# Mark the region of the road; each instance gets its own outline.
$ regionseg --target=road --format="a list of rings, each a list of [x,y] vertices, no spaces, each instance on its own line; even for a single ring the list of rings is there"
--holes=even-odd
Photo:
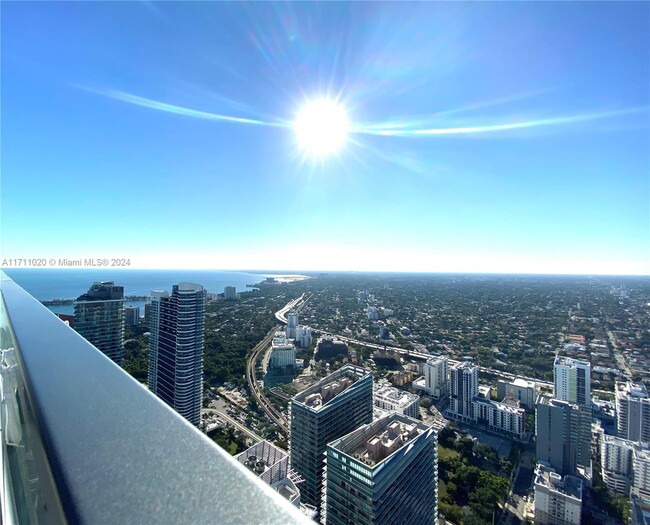
[[[330,335],[336,337],[342,341],[372,348],[393,351],[403,356],[426,360],[432,358],[432,355],[416,351],[412,351],[398,347],[392,347],[381,344],[367,342],[336,334],[330,334],[324,333],[324,335]],[[516,378],[521,378],[528,381],[533,381],[539,386],[545,386],[549,388],[554,388],[553,383],[545,382],[535,378],[530,378],[525,376],[517,375],[489,368],[479,366],[479,371],[492,374],[505,379],[512,380]],[[449,364],[458,364],[460,361],[452,359],[448,359]]]
[[[621,369],[630,381],[633,376],[632,371],[629,366],[621,352],[618,349],[616,338],[611,330],[606,332],[610,342],[614,350],[613,351],[616,362],[620,371]]]
[[[243,425],[227,414],[224,408],[215,407],[213,408],[202,409],[201,413],[206,413],[211,415],[216,413],[218,417],[227,423],[239,430],[252,439],[256,442],[260,442],[264,439]]]
[[[256,345],[248,357],[246,369],[246,376],[250,391],[260,406],[270,419],[279,427],[280,430],[287,438],[289,434],[289,427],[288,423],[284,417],[272,404],[265,396],[257,383],[256,372],[256,363],[261,353],[268,349],[275,333],[281,326],[275,326],[261,342]],[[305,293],[298,298],[291,301],[280,310],[275,313],[276,319],[282,323],[286,324],[286,313],[293,308],[301,309],[311,297],[303,301]]]
[[[284,307],[280,310],[275,313],[276,319],[283,324],[287,324],[286,313],[295,307],[302,302],[305,294],[303,293],[300,297],[291,301]]]

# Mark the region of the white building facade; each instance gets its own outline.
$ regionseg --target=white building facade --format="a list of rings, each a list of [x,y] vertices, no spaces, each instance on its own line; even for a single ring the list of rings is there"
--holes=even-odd
[[[439,399],[449,393],[449,374],[448,359],[445,357],[438,357],[427,360],[424,366],[425,388],[432,397]]]
[[[633,441],[637,441],[650,442],[650,399],[645,385],[641,383],[623,382],[616,382],[616,400],[617,426],[618,436]]]
[[[419,418],[419,405],[420,399],[418,395],[395,388],[385,383],[377,383],[374,387],[373,401],[375,406],[380,409],[387,412],[395,412],[417,419]]]
[[[556,473],[553,469],[542,464],[538,464],[535,473],[534,487],[535,495],[535,525],[580,525],[581,521],[582,499],[582,479],[572,476],[562,476]]]
[[[591,364],[587,361],[574,359],[563,356],[557,356],[554,363],[554,397],[560,400],[578,404],[582,406],[591,406]]]

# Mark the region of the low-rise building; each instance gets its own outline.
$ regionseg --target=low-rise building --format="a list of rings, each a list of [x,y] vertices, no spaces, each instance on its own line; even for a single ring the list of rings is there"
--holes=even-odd
[[[503,434],[516,439],[523,440],[526,434],[525,429],[526,414],[524,409],[519,407],[519,402],[513,399],[507,399],[503,402],[497,402],[480,396],[476,396],[473,401],[473,412],[478,423],[486,425],[491,431]]]
[[[395,412],[417,419],[419,418],[419,396],[393,387],[386,383],[376,383],[373,397],[375,406],[380,409],[387,412]]]
[[[519,378],[517,378],[513,381],[509,381],[499,380],[497,384],[497,392],[499,399],[503,399],[506,397],[511,397],[518,400],[524,408],[531,409],[531,410],[535,408],[536,393],[536,386],[535,382],[530,381]]]
[[[538,464],[535,473],[534,485],[535,497],[535,525],[577,525],[581,524],[582,494],[583,483],[580,478],[572,476],[562,476],[546,465]]]
[[[271,443],[267,441],[261,441],[236,456],[237,461],[246,467],[263,481],[269,485],[296,507],[300,508],[300,493],[293,480],[289,468],[289,454]]]

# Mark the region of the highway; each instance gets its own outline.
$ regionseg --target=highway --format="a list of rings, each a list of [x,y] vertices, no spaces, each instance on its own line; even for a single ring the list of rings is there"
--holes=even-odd
[[[218,417],[230,425],[234,427],[239,430],[252,439],[256,442],[259,442],[263,440],[263,438],[256,434],[251,430],[246,427],[228,415],[223,409],[213,408],[209,408],[207,409],[202,409],[201,413],[206,413],[210,415],[217,414]]]
[[[270,345],[276,331],[278,330],[279,326],[275,326],[262,341],[255,346],[248,359],[246,370],[246,376],[250,391],[260,406],[269,417],[279,428],[284,435],[288,437],[289,431],[288,424],[280,412],[279,413],[265,396],[257,384],[256,373],[256,363],[260,354]]]
[[[303,293],[300,297],[291,301],[284,307],[280,310],[275,313],[276,319],[283,324],[287,325],[286,313],[300,304],[303,300],[305,294]]]
[[[247,360],[246,372],[246,376],[250,391],[260,406],[271,420],[277,425],[282,433],[288,438],[289,432],[289,427],[288,423],[284,417],[272,404],[265,396],[257,383],[256,374],[256,363],[260,354],[268,348],[276,331],[281,327],[276,325],[267,335],[252,351]],[[280,323],[287,324],[286,313],[293,308],[300,309],[305,303],[303,294],[298,298],[291,301],[280,310],[275,313],[276,318]]]
[[[324,334],[336,337],[342,341],[372,348],[393,351],[403,356],[425,360],[435,357],[421,352],[412,351],[398,347],[392,347],[376,343],[371,343],[336,334]],[[516,378],[521,378],[528,381],[533,381],[539,386],[545,386],[550,388],[554,387],[553,383],[542,381],[538,379],[523,376],[479,366],[479,371],[496,375],[505,379],[512,380]],[[449,364],[457,364],[462,361],[448,359]]]

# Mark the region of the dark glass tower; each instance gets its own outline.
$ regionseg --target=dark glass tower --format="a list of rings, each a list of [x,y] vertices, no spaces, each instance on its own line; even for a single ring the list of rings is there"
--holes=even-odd
[[[150,390],[176,410],[180,414],[197,426],[199,422],[202,398],[205,306],[206,294],[204,288],[198,284],[183,282],[173,286],[172,293],[153,291],[150,312],[150,321],[151,327],[148,382]]]
[[[320,511],[322,495],[325,452],[328,443],[372,421],[373,413],[373,386],[371,373],[366,369],[351,365],[346,365],[294,397],[291,403],[291,432],[290,455],[291,467],[305,480],[300,485],[301,501],[314,506]]]
[[[90,288],[88,292],[78,297],[74,305],[75,314],[74,329],[87,340],[121,367],[124,359],[123,355],[125,322],[124,299],[124,287],[115,285],[112,281],[96,282]]]

